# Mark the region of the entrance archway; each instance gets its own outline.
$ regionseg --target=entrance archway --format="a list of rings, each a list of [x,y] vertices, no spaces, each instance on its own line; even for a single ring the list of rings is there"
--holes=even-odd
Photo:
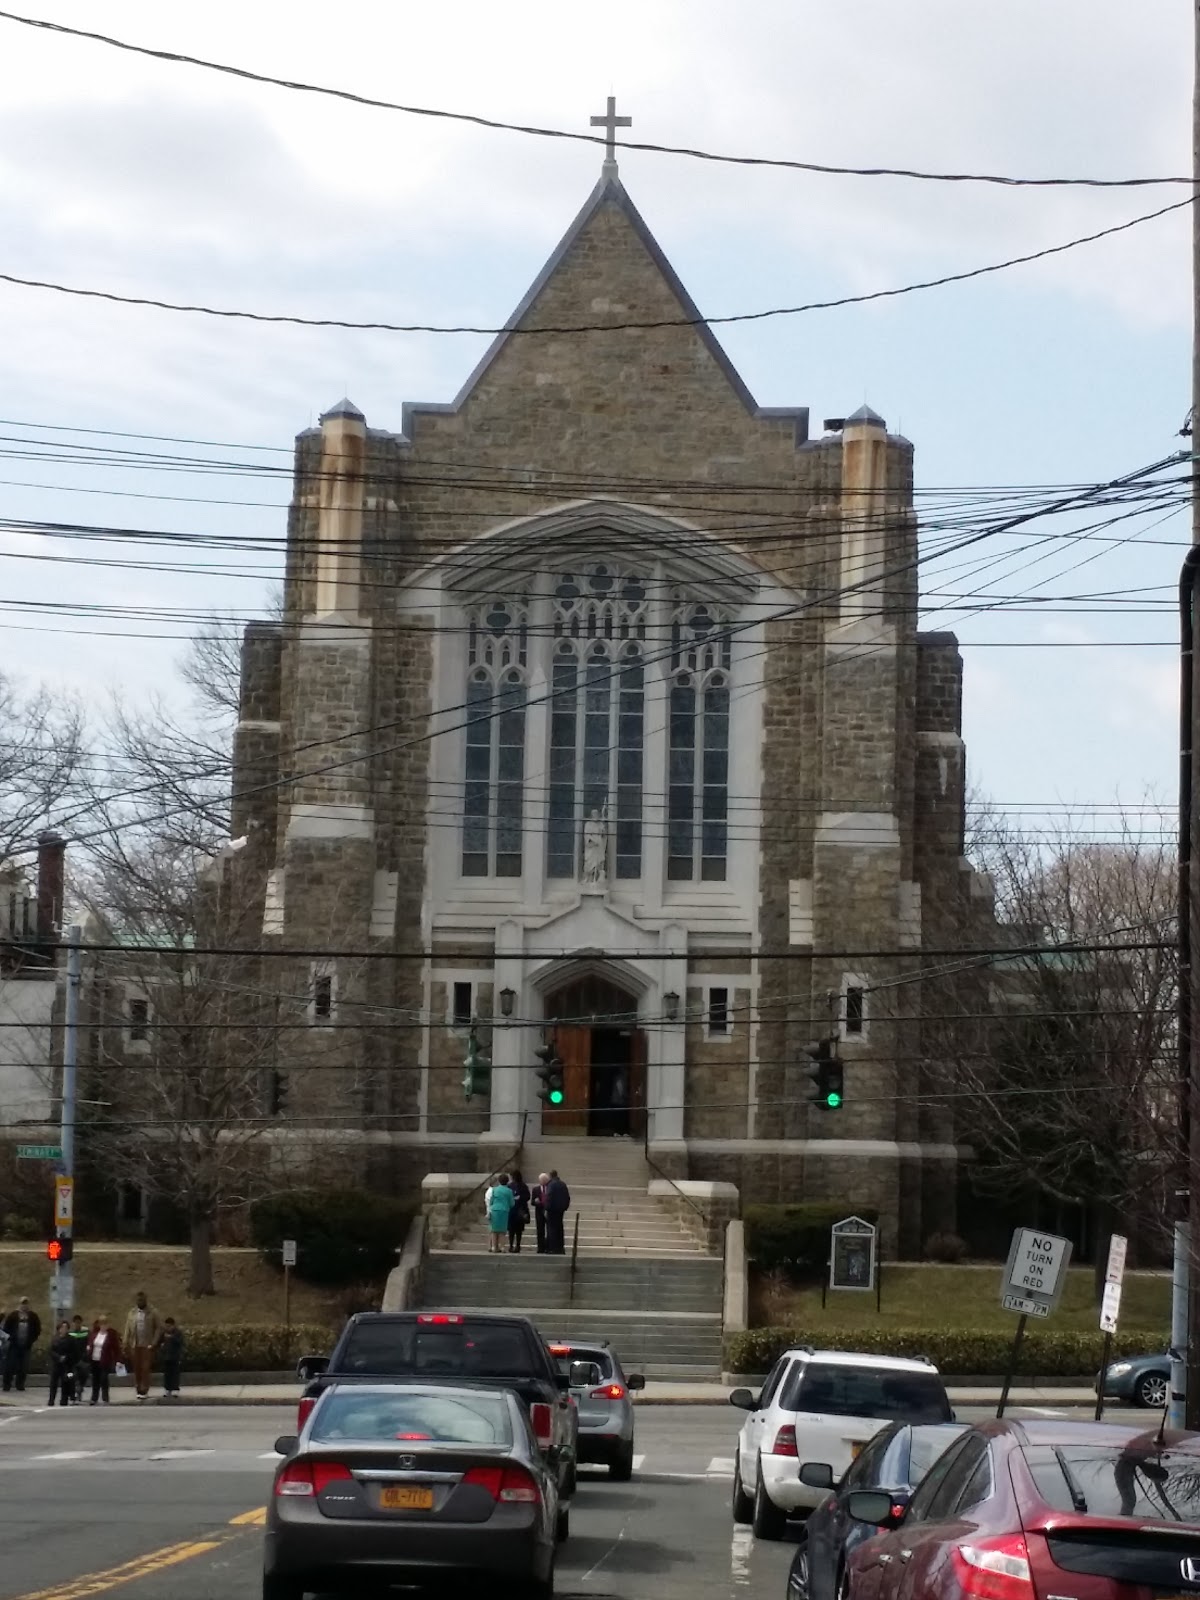
[[[645,1125],[647,1051],[645,1034],[637,1026],[637,1001],[632,995],[601,975],[588,973],[546,996],[546,1013],[556,1050],[564,1065],[564,1105],[557,1110],[543,1109],[542,1126],[545,1133],[643,1137]]]

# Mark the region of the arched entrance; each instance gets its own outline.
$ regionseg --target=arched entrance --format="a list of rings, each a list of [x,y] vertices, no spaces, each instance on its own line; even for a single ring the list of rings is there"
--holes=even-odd
[[[586,974],[546,996],[546,1014],[556,1049],[564,1065],[565,1104],[558,1110],[543,1109],[542,1128],[545,1133],[643,1137],[645,1127],[647,1038],[637,1026],[637,999],[601,975]]]

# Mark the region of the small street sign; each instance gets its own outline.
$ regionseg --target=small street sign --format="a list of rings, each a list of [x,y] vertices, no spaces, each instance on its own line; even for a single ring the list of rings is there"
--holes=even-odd
[[[16,1159],[57,1161],[62,1159],[63,1152],[61,1146],[55,1145],[16,1145]]]
[[[1016,1295],[1007,1294],[1002,1297],[1002,1308],[1019,1313],[1026,1316],[1048,1317],[1050,1312],[1050,1306],[1046,1303],[1020,1297]]]
[[[297,1242],[293,1239],[283,1239],[282,1244],[282,1266],[293,1269],[297,1263]]]
[[[1117,1333],[1118,1327],[1122,1289],[1120,1283],[1106,1283],[1103,1291],[1099,1322],[1100,1329],[1105,1333],[1111,1335]]]
[[[1043,1315],[1056,1308],[1065,1284],[1067,1267],[1071,1257],[1072,1247],[1070,1240],[1037,1230],[1017,1228],[1014,1233],[1002,1280],[1001,1303],[1005,1309],[1019,1309],[1008,1305],[1008,1299],[1017,1298],[1035,1303],[1046,1308],[1044,1312],[1021,1311],[1025,1315]]]
[[[873,1225],[859,1217],[850,1217],[831,1227],[830,1288],[836,1290],[871,1290],[875,1287],[877,1230]]]
[[[1111,1234],[1110,1239],[1105,1278],[1106,1283],[1119,1285],[1123,1282],[1128,1246],[1127,1237],[1115,1234]]]
[[[1110,1240],[1099,1321],[1100,1330],[1108,1336],[1117,1333],[1128,1244],[1126,1236],[1112,1234]]]
[[[57,1227],[70,1229],[73,1225],[73,1197],[74,1179],[60,1176],[55,1181],[55,1221]]]

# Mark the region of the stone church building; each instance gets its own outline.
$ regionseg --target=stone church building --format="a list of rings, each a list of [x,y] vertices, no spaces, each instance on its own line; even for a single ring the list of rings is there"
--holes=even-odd
[[[426,1171],[483,1169],[525,1136],[633,1137],[670,1176],[735,1182],[744,1200],[827,1199],[879,1209],[889,1245],[915,1252],[929,1232],[953,1226],[959,1145],[943,1036],[921,1019],[957,1000],[946,955],[987,940],[988,887],[965,866],[961,659],[952,634],[917,632],[918,576],[912,445],[867,407],[812,429],[807,407],[760,407],[707,326],[608,159],[599,182],[506,326],[451,403],[404,403],[393,418],[369,419],[345,400],[297,439],[283,621],[247,629],[235,757],[235,834],[262,914],[263,974],[283,1020],[280,1113],[333,1142],[357,1141],[385,1182],[416,1186]],[[845,1104],[836,1112],[810,1105],[807,1045],[833,1031],[844,1066]],[[566,1072],[563,1109],[542,1109],[534,1050],[554,1038]],[[492,1062],[490,1092],[465,1100],[462,1065],[472,1020]]]

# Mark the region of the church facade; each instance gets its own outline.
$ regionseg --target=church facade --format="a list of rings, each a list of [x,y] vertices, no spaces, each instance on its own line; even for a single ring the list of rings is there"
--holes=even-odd
[[[953,635],[917,632],[918,556],[910,444],[867,407],[812,434],[806,409],[758,407],[667,261],[610,163],[542,273],[453,403],[404,405],[393,432],[343,401],[297,440],[283,621],[246,630],[233,818],[249,892],[261,899],[263,972],[286,1025],[280,1115],[360,1146],[389,1183],[415,1186],[427,1170],[480,1169],[523,1136],[635,1137],[670,1176],[733,1181],[745,1200],[830,1199],[879,1210],[890,1246],[912,1252],[930,1232],[953,1226],[959,1144],[943,1036],[922,1019],[950,1004],[945,956],[975,942],[988,914],[986,887],[964,864],[960,656]],[[846,1093],[838,1111],[810,1105],[809,1045],[836,1036]],[[564,1106],[542,1106],[534,1050],[551,1038],[564,1064]],[[462,1067],[472,1025],[492,1064],[489,1089],[465,1100]]]

